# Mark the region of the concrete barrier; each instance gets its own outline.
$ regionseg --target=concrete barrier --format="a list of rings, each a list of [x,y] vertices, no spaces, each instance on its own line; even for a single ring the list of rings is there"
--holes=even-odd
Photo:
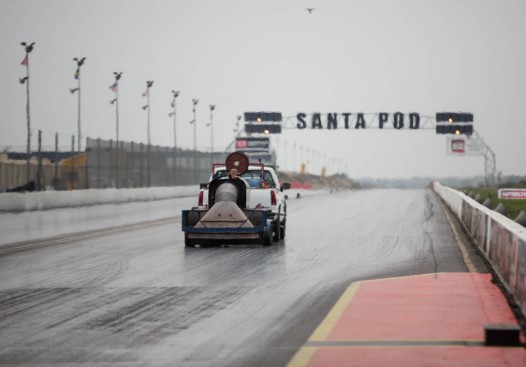
[[[190,186],[164,187],[125,189],[94,189],[70,191],[53,191],[22,193],[0,193],[0,212],[14,212],[40,210],[102,204],[120,203],[157,200],[181,197],[193,196],[197,197],[200,189],[197,185]]]
[[[105,204],[117,204],[131,202],[147,201],[196,196],[197,199],[200,188],[196,185],[189,186],[163,187],[124,189],[95,189],[68,191],[54,191],[19,193],[0,193],[0,212],[12,212],[31,211],[83,206]],[[299,194],[303,197],[325,194],[331,192],[329,189],[319,190],[292,189],[285,191],[289,198],[294,198]]]
[[[493,266],[525,315],[526,315],[526,228],[497,212],[486,207],[464,194],[460,192],[435,182],[434,187],[435,192],[444,200],[461,221],[471,236]]]

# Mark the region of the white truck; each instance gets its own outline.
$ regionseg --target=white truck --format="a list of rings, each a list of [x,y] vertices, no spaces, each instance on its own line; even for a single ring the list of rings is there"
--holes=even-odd
[[[287,209],[283,190],[290,188],[290,183],[281,183],[272,167],[265,166],[264,164],[248,162],[248,157],[240,152],[233,152],[227,159],[225,164],[214,164],[209,182],[202,185],[198,200],[198,206],[191,209],[183,211],[182,218],[186,246],[237,243],[258,243],[268,246],[285,238]]]

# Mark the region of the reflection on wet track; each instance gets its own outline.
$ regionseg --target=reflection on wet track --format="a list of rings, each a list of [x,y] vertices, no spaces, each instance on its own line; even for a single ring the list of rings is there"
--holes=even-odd
[[[17,365],[79,365],[247,366],[283,366],[306,340],[351,281],[381,277],[467,270],[449,224],[434,194],[426,190],[372,190],[340,193],[288,201],[287,239],[270,247],[238,246],[215,248],[185,248],[177,214],[181,207],[189,204],[189,199],[123,205],[29,213],[33,216],[68,216],[67,211],[74,211],[88,230],[103,228],[106,209],[113,218],[121,211],[124,218],[133,209],[139,217],[142,204],[154,213],[156,204],[164,214],[176,218],[164,224],[122,230],[67,242],[1,255],[0,260],[0,364]],[[15,242],[40,238],[28,229],[26,238],[17,238]],[[70,233],[74,226],[70,222],[69,227],[56,229],[61,233]],[[51,233],[48,228],[40,228],[38,234]],[[145,215],[144,221],[162,218]],[[0,220],[13,220],[13,216],[5,215]],[[120,221],[111,226],[126,224]]]

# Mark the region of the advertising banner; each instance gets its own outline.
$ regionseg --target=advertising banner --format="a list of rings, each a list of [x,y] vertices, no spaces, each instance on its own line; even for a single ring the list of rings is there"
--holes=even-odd
[[[498,198],[505,199],[526,199],[526,189],[508,188],[502,188],[498,190]]]
[[[496,267],[503,278],[510,286],[513,290],[515,288],[516,280],[517,258],[517,242],[513,240],[513,234],[499,223],[493,220],[491,222],[491,230],[490,241],[491,241],[489,257],[491,261]]]
[[[526,241],[522,240],[515,236],[514,240],[516,241],[515,247],[517,248],[516,255],[517,256],[516,263],[516,268],[515,293],[516,298],[519,302],[524,313],[526,313]]]
[[[270,151],[270,141],[268,137],[236,137],[236,150],[247,150],[252,149]]]
[[[463,201],[462,208],[462,220],[465,225],[472,236],[476,241],[477,245],[485,252],[487,253],[488,249],[486,247],[487,219],[487,215],[481,211],[475,208],[465,201]]]

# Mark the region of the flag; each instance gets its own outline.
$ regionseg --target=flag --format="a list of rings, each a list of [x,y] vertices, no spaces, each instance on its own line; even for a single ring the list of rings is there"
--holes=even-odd
[[[173,100],[171,102],[171,107],[175,107],[176,101],[174,97]]]
[[[78,67],[74,75],[74,78],[78,80],[79,79],[80,71]]]
[[[170,114],[169,112],[169,117],[171,117],[175,115],[174,111],[173,113],[172,111]]]
[[[26,66],[28,65],[28,56],[26,53],[26,55],[22,62],[21,61],[21,65]]]
[[[114,99],[111,101],[110,100],[110,104],[114,105],[113,104],[118,100],[116,98]]]
[[[192,124],[196,121],[194,119],[189,122],[191,124]]]
[[[112,92],[116,93],[117,91],[117,82],[116,82],[108,87]]]
[[[27,82],[28,77],[22,77],[24,78],[19,78],[19,82],[22,84],[25,84],[26,80]]]
[[[146,105],[141,108],[144,110],[145,110],[149,108],[149,105]]]
[[[143,97],[145,97],[149,96],[149,89],[147,88],[142,94]]]

